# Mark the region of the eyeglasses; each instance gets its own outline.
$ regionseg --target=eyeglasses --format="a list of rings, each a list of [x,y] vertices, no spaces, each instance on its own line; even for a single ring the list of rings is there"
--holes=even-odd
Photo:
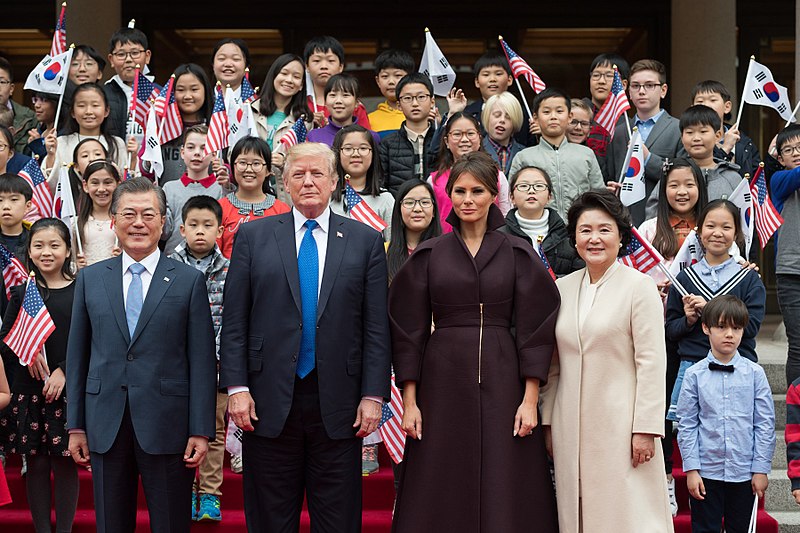
[[[261,161],[246,162],[246,161],[239,160],[235,162],[236,169],[240,172],[245,172],[249,166],[253,171],[257,173],[261,171],[265,166],[265,162]]]
[[[789,146],[785,146],[781,149],[780,154],[784,156],[789,156],[793,154],[794,153],[800,154],[800,143],[799,145]]]
[[[515,185],[514,189],[519,192],[526,193],[530,191],[531,189],[535,192],[541,192],[548,191],[549,189],[548,185],[540,182],[534,183],[519,183]]]
[[[407,210],[413,210],[417,204],[423,209],[427,209],[433,207],[433,202],[431,198],[415,199],[407,198],[402,201],[401,204],[402,207]]]
[[[143,48],[138,50],[124,51],[118,51],[111,53],[115,58],[119,60],[125,60],[129,55],[132,60],[136,60],[140,58],[140,57],[145,51]]]
[[[646,84],[631,83],[629,86],[632,93],[636,93],[643,89],[647,92],[653,92],[656,88],[660,88],[663,84],[659,83],[644,83]]]
[[[80,60],[74,60],[70,63],[72,67],[77,67],[81,66],[88,67],[97,66],[97,62],[90,58],[84,58]],[[121,59],[124,59],[124,56],[120,56],[115,53],[114,55]],[[134,59],[133,51],[130,56]],[[138,58],[138,53],[137,56]]]
[[[478,131],[474,130],[470,130],[465,132],[459,131],[451,131],[448,135],[457,141],[461,140],[465,135],[468,140],[474,140],[479,137]]]
[[[157,216],[156,211],[146,211],[142,212],[130,211],[127,210],[115,215],[118,216],[126,223],[131,224],[137,221],[140,217],[144,223],[149,224],[155,221]]]
[[[614,77],[614,72],[607,72],[603,73],[599,72],[593,72],[591,75],[591,80],[595,81],[599,81],[602,77],[603,78],[608,81],[612,81]]]
[[[9,148],[9,146],[5,144],[0,144],[0,152],[4,152],[5,150]]]
[[[0,79],[0,86],[5,86],[10,84],[13,83],[9,80],[4,79]]]
[[[413,101],[417,101],[418,103],[422,104],[426,102],[431,98],[431,94],[421,94],[416,96],[406,95],[402,96],[397,99],[404,104],[409,104]]]
[[[345,146],[340,149],[340,152],[344,155],[348,157],[352,156],[354,153],[358,153],[358,155],[364,157],[368,155],[372,152],[372,148],[365,146],[354,147],[350,146]]]
[[[573,120],[568,124],[573,127],[577,127],[579,126],[583,129],[588,129],[591,125],[590,121],[585,121]]]

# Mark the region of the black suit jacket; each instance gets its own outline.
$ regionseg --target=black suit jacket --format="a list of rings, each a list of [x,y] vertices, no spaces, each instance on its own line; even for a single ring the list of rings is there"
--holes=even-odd
[[[67,354],[67,428],[85,429],[91,452],[104,453],[111,448],[117,435],[127,401],[137,440],[144,451],[151,454],[183,454],[189,436],[215,437],[216,374],[215,340],[205,282],[201,273],[162,254],[146,295],[136,329],[131,337],[127,325],[123,292],[122,257],[118,256],[82,269],[77,276]]]
[[[224,324],[221,336],[221,356],[220,387],[249,386],[259,421],[254,421],[255,434],[266,437],[277,437],[282,431],[292,405],[297,361],[302,329],[301,304],[293,212],[248,222],[240,227],[233,250],[224,293]],[[389,397],[390,369],[390,337],[387,313],[387,268],[383,241],[380,233],[359,222],[331,214],[325,262],[317,309],[316,360],[321,412],[328,436],[334,439],[353,438],[356,430],[352,426],[362,396]]]

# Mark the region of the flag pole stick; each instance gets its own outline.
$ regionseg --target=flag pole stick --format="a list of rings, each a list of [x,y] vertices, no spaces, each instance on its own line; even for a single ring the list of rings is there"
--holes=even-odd
[[[739,104],[739,108],[736,121],[734,125],[735,128],[738,128],[745,103],[744,92],[745,94],[745,88],[747,84],[746,80],[743,88]],[[749,60],[747,72],[745,80],[749,79],[751,67],[754,60],[755,60],[755,56],[751,55]]]
[[[517,76],[514,76],[515,82],[519,91],[524,106],[529,118],[532,118],[532,114],[526,98],[523,91],[522,87]],[[507,61],[510,68],[510,60],[507,53],[505,46],[502,46],[503,40],[502,35],[498,35],[498,39],[501,43],[501,48],[502,48]],[[427,27],[425,31],[428,31]]]
[[[791,123],[793,117],[794,119],[797,113],[799,109],[800,111],[800,100],[798,100],[798,102],[792,112],[790,119],[786,121],[784,128],[788,127]]]
[[[61,113],[64,97],[64,91],[63,89],[60,95],[53,124],[57,135],[59,121]],[[74,52],[75,45],[72,43],[69,48],[70,53],[69,54],[67,63],[68,65],[71,63],[71,59]]]
[[[661,261],[657,265],[663,273],[667,276],[671,283],[682,296],[686,296],[689,294],[687,291],[672,273],[667,269]]]
[[[72,227],[73,225],[74,230],[75,238],[79,254],[83,255],[82,241],[80,236],[80,232],[78,227],[74,216],[70,216],[70,223]]]

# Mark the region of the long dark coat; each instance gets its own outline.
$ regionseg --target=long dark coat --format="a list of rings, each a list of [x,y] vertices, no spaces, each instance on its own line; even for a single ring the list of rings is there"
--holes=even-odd
[[[408,439],[393,525],[394,532],[554,532],[558,529],[555,502],[540,425],[531,436],[513,437],[514,416],[524,396],[525,378],[531,377],[546,381],[555,342],[554,331],[560,300],[554,283],[527,243],[515,237],[492,230],[504,225],[499,208],[491,206],[488,229],[477,255],[473,259],[458,231],[458,219],[452,216],[455,232],[421,243],[398,273],[391,284],[389,307],[393,341],[393,359],[397,382],[417,381],[417,402],[422,414],[422,441]],[[431,334],[431,316],[436,330]]]

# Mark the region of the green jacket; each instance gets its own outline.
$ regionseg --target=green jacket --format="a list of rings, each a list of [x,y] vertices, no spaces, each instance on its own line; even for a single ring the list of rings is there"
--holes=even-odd
[[[28,143],[28,131],[38,126],[35,114],[32,110],[11,100],[12,109],[14,114],[14,120],[13,124],[14,132],[14,151],[21,153]]]

